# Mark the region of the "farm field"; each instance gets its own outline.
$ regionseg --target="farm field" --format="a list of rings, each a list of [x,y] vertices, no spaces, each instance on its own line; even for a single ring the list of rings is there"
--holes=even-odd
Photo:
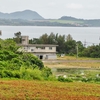
[[[55,60],[43,61],[45,66],[48,66],[50,68],[100,68],[100,58],[89,58],[77,57],[79,58],[68,56],[64,56],[66,57],[58,57],[57,60]]]
[[[54,81],[55,82],[47,81],[36,81],[20,80],[2,80],[1,78],[0,83],[0,100],[100,100],[100,84],[90,83],[76,82],[66,83],[62,82],[58,82]]]

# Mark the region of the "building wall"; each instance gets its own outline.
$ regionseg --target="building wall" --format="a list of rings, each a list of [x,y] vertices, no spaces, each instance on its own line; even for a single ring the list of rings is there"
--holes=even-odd
[[[45,49],[43,48],[31,47],[25,46],[24,49],[25,51],[30,52],[56,52],[56,47],[45,47]]]
[[[27,45],[29,42],[29,37],[27,36],[22,36],[22,43],[23,45]]]
[[[54,53],[32,53],[35,55],[40,59],[44,59],[42,60],[49,59],[57,59],[57,55]]]
[[[56,46],[52,45],[46,45],[48,46],[44,45],[43,46],[39,45],[35,45],[37,46],[31,45],[22,45],[22,47],[20,51],[26,52],[30,52],[37,56],[38,58],[43,59],[56,59],[57,58],[56,53]]]

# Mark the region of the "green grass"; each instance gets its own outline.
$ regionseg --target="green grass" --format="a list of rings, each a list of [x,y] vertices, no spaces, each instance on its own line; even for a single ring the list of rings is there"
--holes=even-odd
[[[55,20],[48,20],[51,22],[63,23],[64,25],[66,23],[67,25],[67,23],[71,24],[76,23],[83,24],[85,22],[81,21],[75,21],[63,20],[53,19]]]

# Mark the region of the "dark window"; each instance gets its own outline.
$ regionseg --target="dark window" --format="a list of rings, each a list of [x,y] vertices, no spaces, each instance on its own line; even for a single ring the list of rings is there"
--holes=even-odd
[[[49,50],[52,50],[52,47],[49,47]]]
[[[39,49],[37,48],[44,49],[45,49],[45,47],[38,46],[35,48]]]
[[[40,55],[40,59],[43,59],[43,55]]]
[[[22,39],[22,41],[25,41],[25,39]]]
[[[34,49],[31,49],[31,51],[34,51]]]

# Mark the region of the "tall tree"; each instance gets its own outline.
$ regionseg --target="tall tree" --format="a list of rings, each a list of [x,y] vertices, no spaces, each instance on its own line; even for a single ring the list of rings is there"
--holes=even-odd
[[[71,41],[66,41],[65,44],[65,52],[68,54],[76,54],[76,41],[74,40],[69,40]]]
[[[64,51],[65,45],[64,46],[65,40],[65,35],[59,35],[58,37],[58,34],[56,39],[58,47],[57,48],[57,52],[62,53],[66,52]]]
[[[21,32],[20,31],[15,33],[14,34],[15,38],[14,38],[16,43],[21,43]]]
[[[45,34],[43,34],[40,38],[41,43],[44,44],[48,44],[48,36],[46,32]]]
[[[69,34],[68,34],[66,38],[66,42],[67,41],[73,40],[72,36]]]
[[[48,43],[51,44],[55,44],[55,35],[52,31],[48,37]]]

